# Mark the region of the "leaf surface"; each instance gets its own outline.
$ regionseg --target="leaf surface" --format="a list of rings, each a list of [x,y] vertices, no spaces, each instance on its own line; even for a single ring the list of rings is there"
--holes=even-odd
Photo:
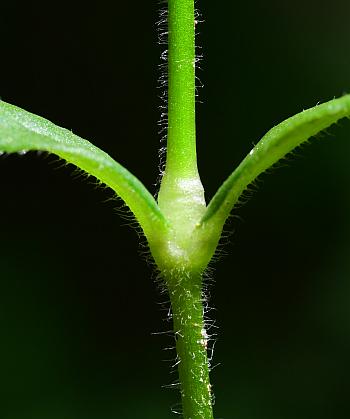
[[[340,119],[350,115],[350,95],[346,95],[342,97],[311,108],[287,119],[273,128],[264,136],[220,187],[208,205],[206,212],[201,221],[201,225],[209,224],[221,230],[226,220],[242,193],[247,187],[251,183],[263,172],[281,159],[302,143],[339,120]]]
[[[117,194],[127,205],[133,213],[143,229],[148,239],[158,234],[160,229],[165,229],[167,225],[166,221],[153,197],[141,182],[125,168],[100,149],[66,129],[59,127],[47,120],[10,104],[0,101],[0,152],[10,153],[37,150],[46,151],[54,154],[83,170],[114,190]]]

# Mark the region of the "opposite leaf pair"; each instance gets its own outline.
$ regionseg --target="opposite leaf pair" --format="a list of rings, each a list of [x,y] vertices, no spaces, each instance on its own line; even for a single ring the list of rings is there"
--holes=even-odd
[[[139,223],[148,241],[152,253],[160,270],[187,262],[196,266],[196,270],[203,271],[209,262],[219,241],[224,223],[244,190],[260,174],[302,143],[342,118],[350,115],[350,94],[311,108],[288,119],[271,129],[251,151],[218,190],[207,207],[202,202],[203,210],[191,218],[189,225],[193,231],[187,231],[180,238],[178,232],[189,216],[186,212],[186,206],[176,208],[178,222],[172,222],[167,215],[162,212],[157,202],[141,182],[126,169],[104,152],[87,141],[77,136],[68,130],[57,126],[47,120],[0,100],[0,152],[10,153],[34,150],[46,151],[54,154],[83,170],[114,190],[130,209]],[[186,195],[197,194],[199,185],[194,182],[187,182]],[[164,199],[172,199],[170,195]]]

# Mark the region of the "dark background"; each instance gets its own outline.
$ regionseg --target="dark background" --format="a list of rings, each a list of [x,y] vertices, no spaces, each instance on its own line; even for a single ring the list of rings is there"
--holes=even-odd
[[[152,279],[152,268],[136,255],[141,252],[136,234],[119,215],[121,204],[110,199],[114,194],[76,176],[72,167],[65,168],[52,157],[31,155],[0,157],[1,228],[0,249],[0,415],[2,419],[48,419],[171,418],[170,408],[178,402],[178,392],[160,388],[176,379],[176,373],[170,373],[175,354],[162,349],[172,345],[172,337],[152,333],[170,330],[163,296]],[[210,316],[216,319],[219,336],[215,348],[212,377],[216,399],[216,418],[259,419],[349,418],[350,338],[350,125],[345,119],[321,139],[301,148],[271,175],[264,175],[249,202],[238,210],[226,230],[233,233],[224,249],[228,254],[215,267],[215,286],[211,285]],[[134,172],[154,193],[158,171],[158,100],[157,80],[160,49],[156,34],[158,2],[113,2],[24,4],[13,0],[1,5],[0,98],[43,116],[93,142]],[[198,41],[204,55],[198,74],[203,85],[198,106],[198,149],[200,173],[209,199],[226,176],[268,129],[287,117],[323,101],[350,91],[350,3],[346,1],[322,2],[314,0],[236,2],[200,0],[197,5],[205,22],[200,24]]]

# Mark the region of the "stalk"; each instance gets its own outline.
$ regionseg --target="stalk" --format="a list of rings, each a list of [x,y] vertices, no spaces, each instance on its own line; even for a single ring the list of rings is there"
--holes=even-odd
[[[162,212],[175,229],[184,228],[190,231],[195,224],[199,222],[206,208],[203,187],[198,173],[196,149],[195,100],[195,35],[194,0],[168,0],[168,107],[167,150],[165,170],[161,183],[158,198],[158,203]]]
[[[174,276],[170,279],[169,291],[172,308],[174,329],[176,340],[176,347],[178,359],[178,367],[181,392],[183,419],[213,419],[211,388],[209,378],[209,368],[207,354],[207,338],[203,315],[203,304],[200,275],[177,271]]]
[[[203,314],[202,287],[202,273],[209,261],[203,251],[207,246],[207,237],[201,242],[202,236],[198,226],[206,210],[203,187],[198,174],[196,150],[195,109],[195,49],[194,0],[168,0],[168,117],[166,165],[158,196],[159,207],[168,222],[167,234],[155,246],[150,242],[151,251],[166,283],[169,292],[173,316],[173,327],[175,332],[183,419],[213,419],[211,390],[209,379],[209,370],[206,346],[207,342]]]
[[[187,178],[197,175],[196,148],[195,111],[195,39],[194,16],[194,0],[168,0],[168,117],[167,146],[166,175]]]

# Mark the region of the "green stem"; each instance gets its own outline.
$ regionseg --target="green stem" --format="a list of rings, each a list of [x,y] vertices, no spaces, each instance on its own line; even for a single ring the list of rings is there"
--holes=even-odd
[[[209,368],[207,354],[207,336],[203,316],[203,307],[201,285],[201,276],[198,274],[192,274],[178,270],[175,274],[173,273],[171,279],[167,281],[169,290],[172,308],[174,329],[176,340],[176,347],[178,359],[178,367],[181,390],[182,406],[183,419],[213,419],[212,400],[210,383],[209,378]]]
[[[206,209],[203,187],[200,180],[197,167],[195,119],[195,53],[194,0],[168,0],[168,109],[167,154],[166,165],[158,197],[159,208],[169,224],[168,234],[160,245],[152,248],[152,253],[163,275],[169,291],[173,316],[182,403],[182,411],[184,419],[213,419],[212,403],[206,345],[207,341],[203,316],[202,291],[202,278],[200,273],[205,268],[198,254],[202,248],[195,239],[198,235],[198,225]]]
[[[159,207],[167,220],[173,227],[178,237],[188,234],[200,220],[204,214],[206,207],[203,187],[198,173],[196,151],[195,108],[195,39],[194,16],[194,0],[168,0],[168,117],[166,165],[158,196]]]
[[[168,0],[168,116],[167,149],[166,174],[176,173],[176,177],[181,177],[186,178],[195,176],[197,174],[196,151],[195,112],[195,39],[194,16],[194,0]]]

